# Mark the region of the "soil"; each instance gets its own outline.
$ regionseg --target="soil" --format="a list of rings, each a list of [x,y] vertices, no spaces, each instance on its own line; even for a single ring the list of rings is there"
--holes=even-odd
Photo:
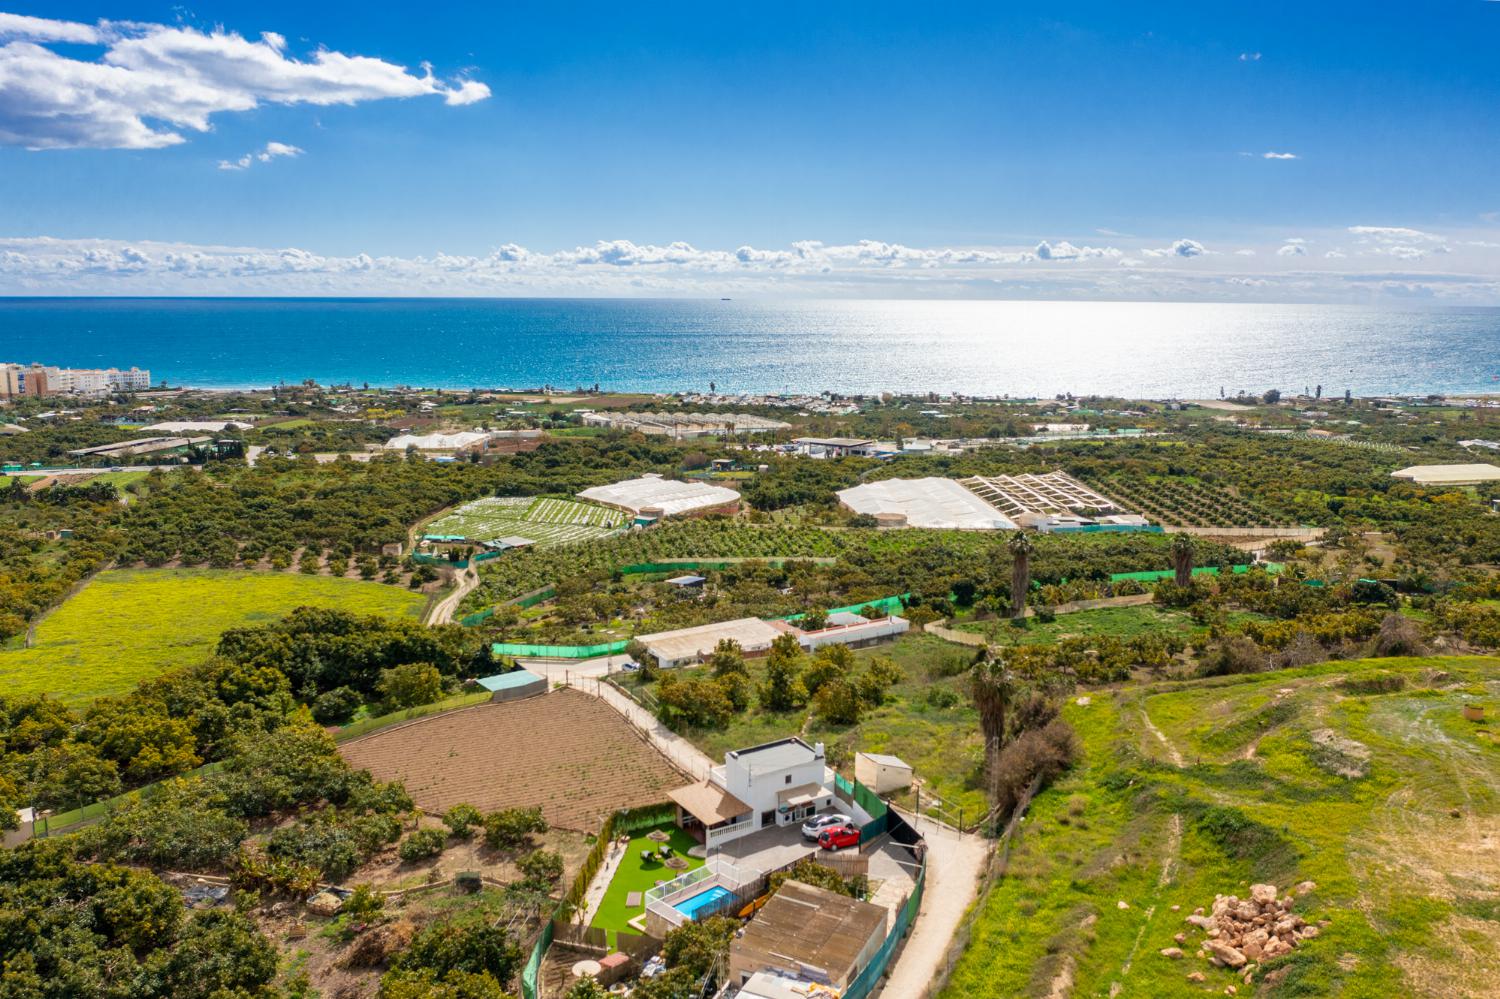
[[[596,833],[605,818],[616,810],[664,802],[668,790],[684,783],[682,776],[614,710],[597,699],[569,688],[509,703],[487,704],[417,720],[344,743],[339,749],[354,768],[367,769],[380,780],[402,780],[415,802],[427,813],[438,814],[463,801],[485,812],[506,808],[540,806],[550,825],[584,833]]]

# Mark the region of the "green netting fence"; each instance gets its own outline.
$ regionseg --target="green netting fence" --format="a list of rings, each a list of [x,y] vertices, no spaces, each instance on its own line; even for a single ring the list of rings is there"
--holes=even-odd
[[[890,932],[871,961],[849,984],[842,994],[845,999],[865,999],[888,969],[896,948],[909,930],[918,912],[925,885],[926,861],[924,857],[916,878],[912,893],[898,911],[895,922]]]
[[[845,613],[858,613],[866,608],[873,607],[878,609],[889,615],[896,615],[905,609],[906,601],[910,599],[911,593],[904,593],[899,595],[880,598],[850,605],[829,609],[826,613],[830,614]],[[803,619],[806,615],[800,613],[782,618],[779,620],[794,621]]]
[[[1175,574],[1174,570],[1164,570],[1117,573],[1110,575],[1110,583],[1128,580],[1146,582],[1172,578]],[[1218,575],[1222,571],[1218,566],[1206,566],[1193,569],[1193,575]],[[1279,573],[1284,566],[1279,563],[1264,563],[1259,566],[1269,573]],[[1250,571],[1253,565],[1235,565],[1230,567],[1231,574],[1244,574]]]
[[[505,552],[499,551],[486,551],[476,554],[471,558],[454,561],[442,556],[436,556],[420,553],[414,553],[411,557],[413,561],[419,564],[442,566],[447,566],[460,569],[468,568],[471,564],[487,561],[501,556]]]
[[[539,986],[540,970],[547,951],[550,947],[554,936],[554,924],[549,918],[544,924],[521,975],[522,992],[524,999],[539,999],[540,991]]]
[[[616,654],[623,652],[628,644],[625,640],[610,643],[582,646],[525,644],[515,643],[494,643],[491,647],[493,654],[498,655],[526,658],[547,658],[584,659]]]
[[[857,780],[852,781],[835,772],[836,791],[848,800],[852,801],[871,816],[872,821],[861,826],[861,842],[866,842],[884,833],[888,829],[890,811],[889,806],[876,794]]]

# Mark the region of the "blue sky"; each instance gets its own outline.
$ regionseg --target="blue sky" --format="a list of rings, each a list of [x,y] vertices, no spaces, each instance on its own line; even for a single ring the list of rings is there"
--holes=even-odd
[[[181,261],[199,254],[203,291],[275,290],[268,267],[223,267],[223,246],[278,253],[282,269],[353,290],[372,272],[411,291],[626,291],[691,293],[704,270],[779,292],[893,293],[923,269],[931,293],[1124,295],[1123,270],[1155,296],[1360,299],[1389,292],[1467,301],[1500,300],[1500,170],[1500,3],[1481,0],[1420,4],[1036,4],[606,5],[430,4],[415,18],[407,5],[268,3],[157,4],[0,1],[0,251],[27,258],[0,268],[0,291],[40,290],[60,272],[81,287],[193,290]],[[100,64],[182,89],[169,100],[115,94],[97,111]],[[298,78],[319,49],[367,61],[351,91],[348,77]],[[223,38],[259,47],[264,31],[280,36],[248,77]],[[67,251],[121,254],[123,266],[67,269]],[[449,280],[437,261],[488,260],[486,273]],[[792,257],[725,263],[741,246]],[[589,266],[627,271],[596,283]],[[1038,253],[1042,243],[1093,253]],[[975,262],[952,251],[995,249]],[[838,252],[792,250],[808,240]],[[154,263],[131,268],[129,249]]]

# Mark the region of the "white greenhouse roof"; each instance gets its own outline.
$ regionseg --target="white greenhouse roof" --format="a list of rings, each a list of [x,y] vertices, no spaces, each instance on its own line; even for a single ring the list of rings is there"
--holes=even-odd
[[[688,482],[665,479],[653,474],[604,486],[593,487],[576,494],[580,498],[639,513],[644,508],[660,507],[665,517],[694,510],[725,505],[740,500],[740,494],[733,490],[700,482]]]
[[[411,446],[419,450],[451,450],[466,447],[482,441],[492,436],[489,432],[469,431],[446,434],[438,433],[423,435],[403,434],[388,441],[384,446],[387,450],[404,450]]]
[[[860,514],[898,513],[904,515],[910,527],[973,530],[1015,530],[1016,524],[955,480],[935,477],[917,479],[890,479],[863,484],[837,493],[843,505]]]
[[[1448,464],[1412,466],[1392,472],[1393,477],[1411,480],[1423,484],[1471,484],[1488,481],[1500,480],[1500,468],[1492,464],[1478,463],[1474,464]]]

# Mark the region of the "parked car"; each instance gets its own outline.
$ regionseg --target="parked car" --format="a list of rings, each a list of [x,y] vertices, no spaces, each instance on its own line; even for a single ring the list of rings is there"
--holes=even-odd
[[[835,813],[827,813],[819,815],[815,815],[805,821],[801,828],[803,839],[816,842],[823,831],[833,826],[848,825],[852,823],[852,819],[847,815]]]
[[[633,660],[626,660],[620,667],[625,671],[637,671],[641,669],[641,665],[637,662]]]
[[[818,843],[821,848],[832,852],[850,846],[858,846],[860,839],[860,830],[855,826],[847,824],[826,829],[818,836]]]

